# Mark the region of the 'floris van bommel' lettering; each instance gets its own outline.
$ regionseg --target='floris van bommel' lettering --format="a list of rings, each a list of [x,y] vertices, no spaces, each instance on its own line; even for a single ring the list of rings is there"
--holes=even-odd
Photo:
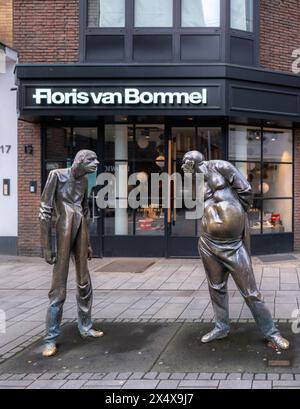
[[[145,105],[183,105],[206,105],[208,102],[208,93],[206,88],[204,88],[200,91],[190,92],[165,92],[141,91],[136,88],[128,88],[121,92],[96,92],[78,91],[77,89],[73,89],[69,92],[63,91],[54,91],[48,88],[37,88],[33,96],[36,105],[92,105],[136,105],[140,104]]]

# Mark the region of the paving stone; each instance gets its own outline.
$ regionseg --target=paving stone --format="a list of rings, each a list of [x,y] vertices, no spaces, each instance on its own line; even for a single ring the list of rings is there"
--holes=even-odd
[[[143,379],[141,378],[144,376],[144,372],[134,372],[130,377],[130,379],[135,380]]]
[[[143,379],[151,380],[156,379],[156,378],[158,374],[157,372],[148,372],[150,373],[145,373],[145,376],[144,374]]]
[[[80,389],[86,382],[86,380],[69,380],[71,381],[67,381],[64,385],[62,385],[61,389]]]
[[[219,389],[251,389],[252,381],[248,380],[222,380],[224,381],[220,381]]]
[[[157,389],[164,389],[168,390],[173,389],[177,389],[179,384],[179,380],[161,380],[157,386]]]
[[[3,380],[5,380],[11,377],[12,375],[13,377],[13,374],[9,374],[5,373],[4,374],[0,374],[0,381]]]
[[[204,388],[209,387],[218,387],[219,383],[219,381],[215,380],[216,381],[210,380],[184,380],[179,382],[179,388],[193,388],[200,387]]]
[[[10,380],[1,380],[0,382],[0,386],[1,388],[12,387],[27,387],[32,384],[33,381],[31,380]]]
[[[252,389],[272,389],[272,381],[255,380],[252,385]]]
[[[90,380],[102,380],[106,375],[106,373],[97,373],[93,374],[93,375]]]
[[[143,379],[143,380],[127,380],[123,387],[125,389],[155,389],[159,382],[159,380],[147,380]]]
[[[160,374],[159,372],[156,379],[163,380],[168,380],[171,374],[169,373],[164,372],[160,372]]]
[[[185,377],[185,380],[197,380],[199,375],[198,373],[187,373]]]
[[[266,374],[261,374],[261,373],[259,374],[255,374],[255,375],[254,379],[257,380],[263,381],[266,380]]]
[[[292,380],[293,382],[294,378],[294,375],[292,374],[281,374],[280,376],[280,380],[288,380],[286,381]]]
[[[86,389],[91,388],[99,388],[97,389],[104,388],[115,388],[119,387],[120,388],[124,385],[125,381],[119,380],[91,380],[86,382],[84,385],[85,390]]]
[[[295,380],[297,381],[273,381],[273,387],[295,387],[300,388],[300,380]]]
[[[177,372],[175,373],[173,373],[170,377],[171,380],[181,380],[185,379],[186,373],[182,372],[184,373]]]
[[[226,373],[215,373],[212,378],[214,380],[224,380],[226,379],[228,374]]]
[[[94,374],[95,373],[85,373],[83,374],[77,379],[82,380],[87,380],[91,379]]]
[[[67,376],[66,380],[76,380],[83,374],[79,373],[71,373]]]
[[[116,378],[116,379],[125,380],[129,379],[132,374],[132,372],[121,372]]]
[[[55,376],[58,374],[55,372],[48,372],[44,373],[43,375],[41,375],[39,379],[40,381],[45,380],[50,380]]]
[[[268,373],[267,375],[267,379],[270,380],[279,380],[280,375],[276,373]]]
[[[241,380],[242,378],[242,374],[240,373],[230,373],[229,375],[228,373],[227,380]]]
[[[198,376],[198,380],[209,380],[211,379],[213,374],[211,373],[200,373]]]
[[[105,376],[103,379],[104,380],[115,380],[117,377],[119,373],[117,372],[113,372],[109,373],[106,375]]]
[[[244,373],[242,376],[242,380],[253,380],[254,376],[254,374],[250,373]]]

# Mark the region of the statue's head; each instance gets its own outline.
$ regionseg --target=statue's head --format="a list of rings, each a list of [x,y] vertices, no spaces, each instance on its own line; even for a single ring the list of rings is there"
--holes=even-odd
[[[190,151],[185,154],[183,158],[182,170],[186,173],[195,173],[199,167],[205,159],[204,156],[201,152],[197,151]]]
[[[96,171],[99,164],[96,153],[92,151],[88,150],[80,150],[76,155],[73,163],[72,168],[77,175],[82,175],[95,172]]]

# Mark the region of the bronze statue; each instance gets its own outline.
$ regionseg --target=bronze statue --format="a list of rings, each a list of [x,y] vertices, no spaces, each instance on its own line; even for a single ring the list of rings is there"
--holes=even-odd
[[[58,336],[63,310],[63,306],[66,296],[66,289],[70,258],[72,256],[76,269],[78,320],[78,327],[82,337],[100,337],[104,335],[102,331],[97,331],[92,328],[91,314],[92,302],[92,288],[88,265],[88,260],[93,256],[89,240],[88,221],[89,217],[88,196],[88,183],[86,174],[95,172],[99,163],[94,152],[86,150],[78,152],[71,168],[54,170],[50,172],[41,198],[40,217],[42,245],[44,257],[47,263],[54,266],[52,284],[49,294],[50,305],[47,313],[46,326],[45,348],[42,355],[48,357],[53,356],[57,351],[56,340]],[[54,210],[56,214],[56,242],[57,254],[52,253],[51,236],[51,223]]]
[[[250,232],[247,212],[251,205],[252,197],[251,186],[239,171],[229,162],[218,160],[205,161],[204,155],[197,151],[192,151],[185,154],[182,167],[183,171],[187,173],[201,172],[204,176],[204,212],[201,222],[201,232],[199,240],[199,252],[205,268],[211,300],[213,307],[216,321],[214,330],[202,337],[202,342],[206,343],[227,337],[230,329],[227,284],[229,274],[231,274],[239,290],[247,303],[258,326],[267,340],[277,347],[284,350],[289,348],[289,342],[283,338],[276,327],[269,311],[264,303],[257,287],[252,267],[250,248]]]

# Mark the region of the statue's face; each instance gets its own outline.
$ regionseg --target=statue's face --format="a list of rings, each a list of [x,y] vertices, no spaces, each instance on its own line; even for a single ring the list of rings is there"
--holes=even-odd
[[[182,169],[184,173],[194,173],[195,171],[195,161],[187,157],[183,159],[183,162]]]
[[[92,153],[86,155],[81,163],[81,166],[83,170],[87,173],[94,173],[92,172],[98,171],[97,170],[99,163],[96,154]]]

